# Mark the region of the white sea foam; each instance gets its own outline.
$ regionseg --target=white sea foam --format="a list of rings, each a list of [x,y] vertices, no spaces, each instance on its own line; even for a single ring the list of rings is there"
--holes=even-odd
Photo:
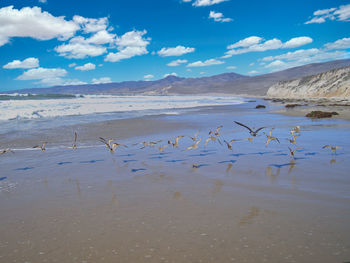
[[[71,98],[29,100],[8,100],[0,101],[0,120],[23,119],[48,118],[63,116],[86,115],[100,113],[125,112],[143,111],[150,110],[155,110],[159,113],[165,113],[172,109],[182,109],[203,106],[226,105],[240,104],[245,101],[241,98],[236,97],[202,96],[124,96],[102,95],[87,95],[79,97]]]

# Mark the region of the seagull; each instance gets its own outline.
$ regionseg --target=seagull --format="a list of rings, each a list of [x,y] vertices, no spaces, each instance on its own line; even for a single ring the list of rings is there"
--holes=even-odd
[[[75,150],[76,148],[77,150],[77,144],[76,146],[77,138],[77,132],[75,132],[74,142],[73,143],[71,147],[67,147],[67,148]]]
[[[220,136],[219,131],[222,127],[223,129],[223,126],[221,125],[217,127],[215,132],[211,131],[210,130],[209,135],[213,134],[218,137]]]
[[[159,141],[155,141],[145,142],[146,141],[139,143],[138,143],[135,145],[140,144],[144,144],[142,145],[144,146],[139,149],[143,149],[147,147],[148,146],[153,146],[162,141],[163,140],[157,140]]]
[[[168,144],[170,144],[174,146],[172,147],[176,147],[175,148],[179,146],[178,142],[180,138],[183,138],[185,136],[178,136],[175,138],[175,142],[173,143],[169,140],[168,139]]]
[[[269,142],[274,140],[278,142],[279,144],[280,142],[278,138],[271,135],[273,130],[275,129],[273,128],[272,128],[269,133],[270,134],[265,136],[267,136],[266,147],[268,146]]]
[[[239,125],[248,129],[250,134],[254,137],[256,137],[259,131],[265,128],[266,127],[262,127],[254,131],[252,129],[245,125],[239,122],[235,121],[235,123]]]
[[[291,132],[293,139],[287,139],[291,144],[295,145],[296,143],[296,138],[300,136],[300,134],[296,135],[295,136],[295,132],[293,130],[289,131]]]
[[[105,145],[110,152],[113,153],[114,153],[115,150],[113,146],[112,148],[111,142],[115,141],[113,140],[115,139],[109,139],[108,141],[105,139],[101,137],[99,137],[100,141],[105,144]]]
[[[229,150],[232,150],[232,143],[238,141],[238,140],[233,139],[229,142],[228,143],[225,139],[224,141],[226,144]]]
[[[290,154],[295,160],[295,152],[303,149],[301,148],[297,148],[293,150],[289,147],[288,148],[290,152]]]
[[[292,131],[296,133],[300,133],[300,131],[301,127],[299,126],[297,126],[291,130],[291,134],[292,132]]]
[[[0,154],[4,154],[9,152],[14,153],[10,148],[6,148],[8,149],[4,149],[0,151]]]
[[[167,145],[163,145],[165,146],[153,147],[159,149],[159,151],[164,151],[165,148],[169,146]]]
[[[36,145],[32,147],[35,148],[40,148],[42,152],[45,152],[46,150],[45,145],[46,147],[47,142],[42,142],[44,143],[40,146],[41,145]]]
[[[185,151],[193,149],[197,149],[200,142],[201,142],[201,137],[199,140],[195,142],[192,146],[190,146],[183,151]]]
[[[204,146],[208,146],[207,145],[211,139],[211,141],[216,141],[217,138],[213,136],[210,136],[210,137],[206,139]]]
[[[198,131],[193,137],[189,136],[193,141],[196,141],[197,140],[197,136],[198,136],[200,131]]]
[[[122,146],[126,148],[128,148],[126,145],[118,143],[114,143],[111,145],[114,150],[119,147]]]
[[[330,148],[333,154],[334,152],[336,155],[336,150],[342,148],[340,146],[336,146],[326,145],[321,148],[325,149],[326,148]]]

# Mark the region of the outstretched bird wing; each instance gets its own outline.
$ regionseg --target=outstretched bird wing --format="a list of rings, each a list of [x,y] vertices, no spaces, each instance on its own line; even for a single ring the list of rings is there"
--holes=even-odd
[[[254,132],[257,133],[261,130],[267,127],[262,127],[258,129]]]
[[[247,128],[251,133],[252,131],[252,129],[245,125],[239,122],[235,121],[235,123],[241,126]],[[261,128],[260,127],[260,129],[261,129]]]

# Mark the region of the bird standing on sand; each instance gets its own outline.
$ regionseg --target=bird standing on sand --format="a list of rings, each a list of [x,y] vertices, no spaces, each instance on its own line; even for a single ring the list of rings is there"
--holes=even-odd
[[[340,146],[336,146],[326,145],[322,147],[323,149],[327,148],[331,149],[332,153],[336,154],[336,150],[342,148]]]
[[[267,137],[266,145],[265,146],[267,147],[269,143],[269,142],[274,141],[278,141],[276,142],[280,143],[279,139],[276,137],[272,136],[272,130],[273,132],[274,128],[272,128],[269,133],[269,135],[266,135]]]
[[[36,145],[32,147],[35,148],[40,148],[42,152],[45,152],[46,151],[46,147],[45,147],[47,143],[48,142],[42,142],[44,143],[40,146],[41,145]]]
[[[245,125],[239,122],[235,121],[235,123],[243,127],[244,127],[249,130],[250,135],[254,137],[256,137],[259,131],[265,128],[266,127],[261,127],[254,131],[252,129]]]
[[[201,137],[198,141],[191,146],[190,146],[183,151],[185,151],[193,149],[197,149],[200,142],[201,142]]]

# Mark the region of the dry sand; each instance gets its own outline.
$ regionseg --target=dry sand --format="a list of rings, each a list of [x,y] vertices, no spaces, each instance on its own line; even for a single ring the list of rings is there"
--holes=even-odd
[[[272,114],[280,107],[273,104],[262,110],[254,109],[255,105],[264,102],[258,101],[239,106],[208,108],[199,111],[178,116],[162,116],[147,118],[140,121],[152,120],[152,128],[142,130],[135,121],[127,120],[115,136],[105,127],[115,127],[116,121],[110,126],[97,124],[84,129],[87,135],[83,142],[79,141],[77,151],[57,147],[59,141],[50,145],[45,153],[38,150],[20,150],[0,156],[1,175],[0,188],[0,262],[255,262],[350,262],[350,183],[349,170],[350,142],[349,138],[350,122],[338,119],[318,120]],[[244,139],[249,135],[244,128],[233,125],[233,119],[257,127],[264,126],[275,127],[273,134],[280,138],[281,144],[273,142],[266,148],[265,143],[266,138],[263,133],[251,143],[245,140],[234,143],[232,152],[217,142],[210,142],[206,148],[203,144],[209,131],[222,123],[221,140]],[[179,148],[168,147],[162,152],[154,148],[139,149],[134,143],[159,139],[163,139],[162,145],[177,135],[193,135],[199,129],[202,140],[198,150],[182,151],[194,142],[188,137],[181,139]],[[103,145],[96,145],[96,139],[91,140],[92,148],[80,148],[81,144],[88,145],[90,138],[100,134],[110,137],[116,137],[130,146],[111,155]],[[301,125],[301,135],[297,140],[297,146],[304,149],[296,153],[296,161],[288,155],[290,129],[296,125]],[[322,148],[323,144],[342,145],[336,155]],[[200,167],[193,169],[193,163]]]

